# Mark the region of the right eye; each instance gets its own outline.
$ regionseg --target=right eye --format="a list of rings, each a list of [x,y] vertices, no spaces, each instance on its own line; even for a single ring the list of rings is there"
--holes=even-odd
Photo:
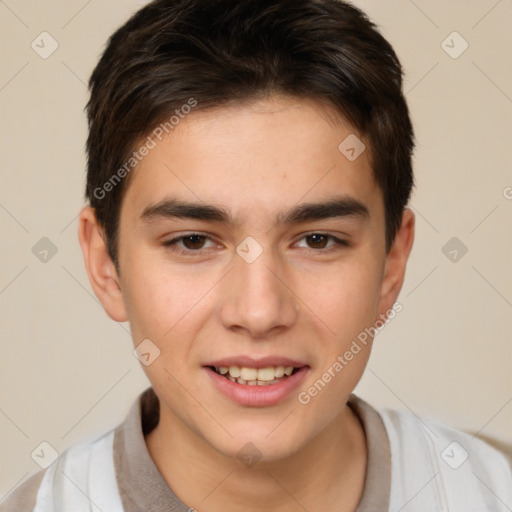
[[[172,250],[181,254],[188,254],[197,253],[205,248],[205,243],[209,240],[211,243],[210,247],[215,247],[216,245],[209,236],[199,233],[192,233],[183,235],[164,242],[163,245],[170,248]]]

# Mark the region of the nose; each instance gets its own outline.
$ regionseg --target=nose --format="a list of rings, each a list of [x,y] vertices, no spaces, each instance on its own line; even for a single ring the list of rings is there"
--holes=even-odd
[[[256,260],[249,263],[237,254],[234,258],[233,267],[223,281],[224,291],[219,313],[221,320],[225,328],[243,333],[253,338],[265,338],[276,334],[280,331],[291,327],[297,321],[298,307],[298,301],[293,292],[293,284],[283,265],[279,263],[279,259],[270,249],[266,249]]]

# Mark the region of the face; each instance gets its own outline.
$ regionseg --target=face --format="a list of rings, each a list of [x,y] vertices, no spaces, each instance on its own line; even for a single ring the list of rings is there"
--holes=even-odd
[[[382,193],[373,178],[367,149],[353,161],[337,148],[349,134],[365,140],[348,122],[315,101],[273,97],[248,104],[191,113],[137,165],[122,203],[118,249],[120,298],[112,317],[129,319],[135,346],[144,342],[154,361],[143,368],[161,402],[161,418],[208,449],[232,457],[247,443],[251,441],[266,460],[276,460],[299,451],[332,423],[346,407],[346,401],[363,373],[370,352],[371,338],[354,350],[353,341],[393,306],[402,282],[403,258],[395,265],[385,251],[385,220]],[[352,358],[343,357],[352,348]]]

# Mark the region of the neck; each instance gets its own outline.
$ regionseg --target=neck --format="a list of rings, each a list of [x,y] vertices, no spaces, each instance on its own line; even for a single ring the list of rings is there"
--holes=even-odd
[[[350,407],[345,406],[339,415],[320,433],[299,451],[280,461],[260,462],[252,467],[245,467],[238,461],[221,455],[175,418],[161,410],[158,426],[145,438],[149,453],[166,482],[183,502],[199,511],[223,512],[240,511],[254,512],[262,510],[288,512],[306,509],[310,512],[332,510],[347,512],[355,511],[363,493],[367,456],[367,446],[363,428],[359,420]]]

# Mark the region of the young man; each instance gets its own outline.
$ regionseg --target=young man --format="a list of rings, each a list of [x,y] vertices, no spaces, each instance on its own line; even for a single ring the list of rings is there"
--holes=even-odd
[[[392,48],[359,9],[337,0],[219,0],[158,0],[143,8],[113,35],[90,81],[87,197],[89,204],[80,215],[79,238],[92,288],[113,321],[130,321],[135,350],[152,385],[135,402],[124,423],[102,437],[70,447],[50,466],[15,490],[1,509],[44,511],[300,511],[380,512],[505,511],[512,507],[512,474],[505,457],[489,445],[457,430],[406,412],[375,409],[352,393],[366,366],[375,334],[402,306],[397,302],[414,236],[414,215],[406,207],[413,184],[411,162],[413,132],[402,90],[402,68]]]

